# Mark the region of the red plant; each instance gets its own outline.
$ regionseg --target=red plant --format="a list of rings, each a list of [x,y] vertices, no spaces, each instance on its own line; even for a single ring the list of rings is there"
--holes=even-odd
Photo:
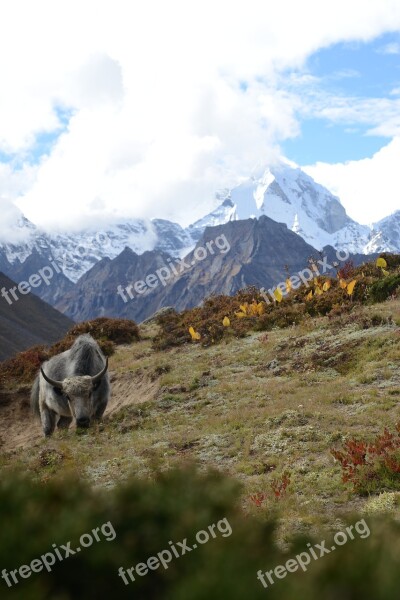
[[[259,508],[267,497],[266,494],[259,492],[255,493],[257,494],[250,495],[250,500]]]
[[[352,260],[348,260],[344,265],[338,272],[339,277],[344,280],[350,279],[354,275],[355,269],[355,268],[354,264]]]
[[[290,473],[285,471],[280,479],[277,477],[273,479],[270,485],[273,492],[275,496],[275,498],[279,499],[283,497],[289,484],[291,480]]]
[[[400,422],[395,425],[396,433],[392,432],[385,428],[383,433],[378,435],[372,443],[368,443],[364,441],[352,439],[346,441],[341,450],[331,449],[332,455],[340,462],[342,469],[342,479],[344,483],[351,482],[356,491],[367,491],[366,485],[374,481],[377,487],[382,481],[389,482],[394,479],[397,480],[400,473]],[[400,483],[399,481],[394,481],[397,487]]]
[[[277,477],[273,478],[270,484],[271,489],[274,495],[275,499],[281,499],[285,494],[288,486],[291,480],[291,476],[289,472],[285,471],[281,477]],[[255,493],[248,498],[258,507],[260,507],[264,501],[268,499],[268,494],[260,492]]]

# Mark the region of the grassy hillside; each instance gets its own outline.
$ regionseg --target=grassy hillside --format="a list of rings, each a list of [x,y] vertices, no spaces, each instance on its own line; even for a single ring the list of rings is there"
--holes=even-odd
[[[271,568],[283,560],[278,558],[279,552],[293,552],[296,536],[312,536],[318,541],[322,530],[334,533],[356,514],[372,523],[379,515],[394,522],[400,518],[400,440],[395,425],[400,420],[398,406],[400,395],[400,299],[394,290],[384,302],[357,302],[349,293],[341,308],[335,304],[327,315],[312,316],[307,308],[297,324],[283,323],[279,328],[269,321],[263,331],[254,331],[254,324],[235,333],[225,327],[219,342],[202,344],[202,339],[165,347],[165,326],[153,321],[140,327],[140,341],[118,346],[110,359],[113,398],[103,423],[80,435],[73,430],[58,432],[51,440],[42,440],[39,424],[31,421],[26,403],[26,386],[16,387],[2,410],[1,449],[2,477],[19,470],[42,487],[67,476],[82,480],[99,491],[108,489],[110,497],[133,473],[139,480],[151,482],[160,475],[195,464],[202,474],[211,467],[240,482],[239,513],[257,528],[275,521],[273,538],[278,545],[264,566]],[[337,454],[348,449],[356,458],[353,477],[346,478]],[[301,574],[296,574],[293,596],[277,585],[277,598],[294,598],[299,585],[305,585]],[[371,461],[356,451],[362,441],[370,445]],[[390,598],[390,584],[371,598]],[[339,570],[352,553],[349,549],[336,566]],[[386,532],[370,543],[380,544],[389,539]],[[274,310],[283,312],[285,299]],[[266,538],[260,543],[267,557]],[[186,598],[201,598],[191,591]],[[189,518],[182,506],[182,519]],[[211,585],[213,599],[219,597]],[[327,570],[333,564],[325,558]],[[387,427],[388,433],[376,442]],[[185,315],[188,320],[199,313]],[[363,597],[352,593],[349,598]]]
[[[157,464],[165,469],[193,459],[203,466],[214,466],[239,478],[245,484],[243,502],[253,511],[250,494],[267,491],[272,478],[286,470],[291,472],[291,493],[287,494],[286,518],[290,516],[299,525],[332,518],[332,513],[365,505],[369,500],[350,497],[341,481],[341,471],[329,450],[350,437],[372,438],[387,426],[392,428],[399,416],[397,407],[400,394],[400,300],[393,300],[376,306],[360,309],[348,319],[313,318],[301,325],[260,334],[256,333],[206,348],[194,343],[164,351],[154,351],[151,340],[158,326],[150,325],[141,328],[142,340],[130,346],[120,346],[110,360],[114,397],[105,422],[85,435],[77,436],[73,430],[58,435],[50,441],[38,439],[35,443],[3,457],[4,464],[18,464],[47,479],[60,469],[76,470],[88,480],[100,486],[111,486],[132,471],[147,476]],[[37,469],[38,458],[43,449],[66,454],[55,469]],[[35,428],[39,439],[40,429],[38,424]]]

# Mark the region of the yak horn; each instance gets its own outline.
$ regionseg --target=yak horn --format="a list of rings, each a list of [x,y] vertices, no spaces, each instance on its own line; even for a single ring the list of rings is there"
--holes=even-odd
[[[105,365],[103,369],[97,375],[92,377],[92,384],[94,384],[102,378],[106,372],[108,368],[108,357],[106,357]]]
[[[61,389],[62,389],[63,383],[62,381],[53,380],[46,375],[42,368],[40,369],[41,373],[45,380],[54,387]]]

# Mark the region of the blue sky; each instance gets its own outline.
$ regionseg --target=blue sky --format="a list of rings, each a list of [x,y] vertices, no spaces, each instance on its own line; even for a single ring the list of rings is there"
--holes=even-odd
[[[62,134],[67,131],[69,122],[73,114],[72,110],[65,107],[54,106],[53,110],[57,125],[55,129],[50,131],[42,131],[32,136],[32,142],[22,151],[0,151],[0,163],[7,165],[11,165],[16,170],[23,169],[24,165],[28,164],[32,166],[38,165],[42,159],[50,154]]]
[[[390,33],[379,37],[368,43],[358,42],[340,43],[318,51],[309,58],[302,73],[311,76],[312,80],[311,86],[320,94],[336,97],[366,99],[391,99],[400,96],[400,33]],[[362,159],[371,156],[388,143],[392,136],[368,135],[372,123],[354,121],[350,118],[337,123],[327,118],[315,118],[311,115],[301,117],[300,123],[300,136],[286,141],[282,145],[283,152],[287,157],[301,165],[311,164],[318,161],[334,163]]]

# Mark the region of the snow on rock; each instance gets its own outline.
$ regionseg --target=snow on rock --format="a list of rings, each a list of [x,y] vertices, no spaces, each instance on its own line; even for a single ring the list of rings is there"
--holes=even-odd
[[[278,222],[285,223],[289,229],[300,235],[308,243],[318,249],[330,245],[338,249],[346,249],[353,253],[363,253],[378,252],[383,248],[389,251],[400,252],[399,230],[399,213],[385,219],[371,228],[357,223],[348,216],[339,199],[296,166],[286,160],[274,166],[261,169],[250,178],[231,190],[227,199],[211,213],[190,227],[189,232],[195,230],[197,239],[206,226],[238,219],[258,218],[263,214]]]

